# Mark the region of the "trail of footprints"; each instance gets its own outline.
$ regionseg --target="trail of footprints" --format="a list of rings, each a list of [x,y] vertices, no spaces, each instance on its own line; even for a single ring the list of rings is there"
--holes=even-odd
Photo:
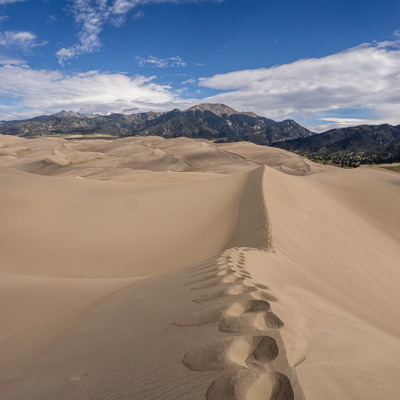
[[[271,310],[270,303],[276,300],[267,290],[267,286],[250,282],[251,276],[246,270],[245,253],[257,249],[249,248],[233,248],[205,260],[186,270],[193,278],[187,285],[194,291],[203,291],[193,301],[199,303],[214,301],[215,305],[175,321],[175,325],[185,327],[218,322],[219,331],[230,335],[190,350],[184,357],[183,363],[193,371],[221,370],[221,374],[209,387],[206,394],[206,400],[294,400],[294,395],[291,384],[287,376],[275,370],[273,365],[279,354],[277,342],[272,336],[278,336],[283,323]]]

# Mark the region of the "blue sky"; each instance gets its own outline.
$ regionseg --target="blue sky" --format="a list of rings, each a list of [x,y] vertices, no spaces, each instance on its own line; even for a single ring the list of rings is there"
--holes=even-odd
[[[0,0],[0,120],[23,118],[65,110],[106,113],[116,112],[131,113],[151,110],[162,111],[178,108],[184,109],[201,102],[225,103],[240,111],[251,111],[276,120],[291,118],[316,131],[364,123],[400,123],[400,1],[260,0],[189,1],[185,0]]]

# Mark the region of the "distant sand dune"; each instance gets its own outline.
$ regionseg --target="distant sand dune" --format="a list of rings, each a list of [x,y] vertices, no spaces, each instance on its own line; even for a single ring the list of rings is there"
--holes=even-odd
[[[333,168],[329,166],[318,164],[295,154],[276,148],[264,146],[259,146],[252,143],[244,142],[234,143],[218,144],[217,147],[229,152],[230,152],[240,155],[246,159],[255,163],[267,165],[287,174],[296,176],[313,174],[323,172]]]

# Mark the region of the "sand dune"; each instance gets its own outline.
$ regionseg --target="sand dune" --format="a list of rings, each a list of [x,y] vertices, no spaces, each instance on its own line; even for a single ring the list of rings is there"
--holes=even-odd
[[[186,183],[168,184],[158,186],[142,184],[127,185],[122,183],[49,177],[29,174],[0,168],[0,179],[3,190],[0,194],[1,218],[3,228],[0,233],[0,251],[2,255],[1,272],[26,275],[85,278],[115,278],[148,275],[166,271],[219,251],[230,239],[235,225],[236,207],[245,179],[245,175],[225,176],[219,179]]]
[[[399,391],[400,325],[399,319],[400,245],[399,223],[400,175],[375,168],[348,170],[319,166],[289,153],[242,143],[216,146],[209,142],[182,138],[169,140],[151,137],[103,141],[70,142],[35,139],[30,146],[31,152],[0,156],[1,204],[1,292],[6,305],[1,314],[2,377],[0,392],[4,399],[171,399],[243,400],[276,399],[397,399]],[[66,168],[55,164],[36,169],[51,148],[71,159],[75,153],[97,154],[99,159]],[[103,181],[107,168],[117,162],[115,174],[108,177],[117,182]],[[191,168],[185,174],[173,169],[182,163]]]
[[[23,276],[0,273],[0,282],[1,300],[0,319],[2,323],[0,329],[0,337],[1,359],[0,368],[1,384],[21,376],[21,370],[30,362],[43,352],[73,326],[76,321],[83,313],[108,296],[142,278],[108,279],[75,279]]]
[[[268,165],[285,173],[296,175],[306,175],[324,171],[333,168],[316,164],[283,150],[259,146],[248,143],[214,144],[206,140],[194,140],[182,137],[168,140],[158,137],[131,137],[117,140],[94,140],[68,141],[62,138],[32,139],[7,139],[8,143],[7,147],[0,150],[0,166],[36,174],[69,177],[83,177],[88,179],[109,180],[124,182],[148,182],[165,183],[205,179],[202,175],[194,172],[208,173],[206,180],[224,173],[229,175],[248,172],[260,165]],[[190,178],[185,174],[191,174]]]
[[[260,146],[247,142],[239,142],[235,143],[217,144],[217,147],[229,152],[237,154],[254,163],[267,165],[284,173],[292,175],[308,175],[326,171],[332,168],[330,166],[318,164],[292,153],[276,148],[264,146]]]

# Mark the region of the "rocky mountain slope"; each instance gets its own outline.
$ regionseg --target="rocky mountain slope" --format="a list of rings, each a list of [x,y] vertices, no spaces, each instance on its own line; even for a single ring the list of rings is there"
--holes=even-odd
[[[360,164],[385,163],[397,162],[400,161],[400,125],[394,126],[387,124],[381,125],[364,125],[353,127],[339,129],[335,129],[310,137],[291,140],[281,143],[274,143],[274,146],[290,151],[295,152],[312,160],[346,166],[356,166]]]
[[[0,124],[0,133],[25,137],[33,137],[55,135],[83,135],[98,134],[122,137],[157,135],[165,138],[180,137],[202,138],[215,141],[230,142],[245,140],[259,144],[268,145],[281,141],[311,136],[313,133],[292,120],[277,122],[267,118],[261,117],[251,112],[239,112],[223,104],[201,104],[182,111],[177,109],[163,113],[148,112],[129,115],[115,114],[104,116],[96,114],[90,115],[64,111],[48,116],[42,116],[22,121],[2,121],[2,127]]]

